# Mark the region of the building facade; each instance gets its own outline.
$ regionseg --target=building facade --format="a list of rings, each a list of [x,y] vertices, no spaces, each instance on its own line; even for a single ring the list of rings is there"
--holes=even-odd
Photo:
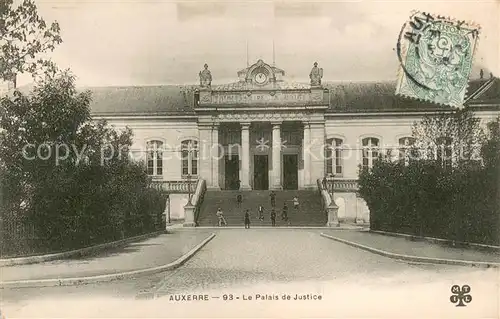
[[[252,65],[237,72],[238,81],[224,85],[212,85],[212,76],[207,64],[200,73],[200,86],[159,86],[90,88],[93,93],[92,114],[95,119],[105,119],[117,129],[130,127],[134,133],[133,157],[145,161],[148,173],[154,180],[167,182],[173,187],[193,178],[204,178],[209,189],[226,190],[296,190],[317,188],[317,180],[332,174],[335,179],[335,200],[339,208],[339,220],[347,222],[368,222],[369,215],[365,202],[356,194],[359,166],[371,166],[378,155],[389,150],[395,159],[401,155],[400,150],[413,142],[411,129],[413,124],[425,115],[442,111],[445,107],[395,96],[395,83],[324,83],[322,69],[315,63],[310,72],[310,84],[286,82],[285,71],[259,60]],[[493,78],[471,81],[466,103],[485,124],[500,115],[500,80]],[[187,203],[187,195],[180,193],[170,196],[170,210],[172,218],[184,219],[182,207]]]

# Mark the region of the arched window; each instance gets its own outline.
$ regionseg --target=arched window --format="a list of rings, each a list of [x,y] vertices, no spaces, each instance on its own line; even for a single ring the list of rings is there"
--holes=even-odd
[[[163,142],[156,140],[151,141],[147,142],[147,174],[153,176],[161,176],[163,173],[162,169],[163,167],[163,154],[162,150],[163,146]]]
[[[379,152],[379,138],[369,137],[367,138],[362,139],[362,164],[363,168],[369,168],[373,167],[373,165],[374,161],[378,158]]]
[[[184,140],[181,145],[182,161],[182,176],[193,175],[198,175],[198,141],[194,140]]]
[[[403,161],[403,159],[406,166],[407,164],[408,166],[411,155],[411,150],[415,143],[416,139],[412,137],[403,137],[399,139],[399,159]]]
[[[448,137],[442,137],[437,139],[437,143],[436,156],[437,161],[441,163],[443,167],[451,167],[452,165],[452,139]]]
[[[325,151],[326,153],[326,174],[332,174],[336,176],[342,176],[343,172],[343,151],[342,147],[343,143],[343,140],[338,138],[327,139],[327,146]]]

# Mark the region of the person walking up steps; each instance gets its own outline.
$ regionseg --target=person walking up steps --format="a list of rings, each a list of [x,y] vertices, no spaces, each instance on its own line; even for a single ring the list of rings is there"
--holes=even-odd
[[[272,223],[272,227],[275,227],[276,223],[276,215],[275,208],[272,208],[270,218]]]
[[[262,205],[259,205],[258,212],[258,216],[260,221],[263,222],[264,220],[264,209]]]
[[[250,227],[250,216],[248,208],[245,212],[245,216],[244,221],[245,225],[245,229],[249,229]]]
[[[237,207],[240,208],[241,208],[242,200],[242,196],[243,195],[239,194],[237,196]]]
[[[273,190],[270,195],[271,207],[275,207],[276,195],[276,194]]]
[[[295,195],[293,199],[294,210],[295,208],[296,212],[299,208],[299,200],[297,195]]]
[[[221,209],[222,208],[218,208],[216,215],[218,219],[218,226],[221,227],[222,225],[227,226],[227,223],[224,217],[224,215]]]

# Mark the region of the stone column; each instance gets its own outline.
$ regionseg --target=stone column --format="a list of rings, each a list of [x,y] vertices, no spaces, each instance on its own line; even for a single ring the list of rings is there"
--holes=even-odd
[[[304,122],[304,128],[303,143],[302,147],[303,157],[303,164],[304,188],[308,188],[311,186],[310,161],[310,127],[308,122]]]
[[[249,152],[250,144],[250,134],[249,130],[250,126],[250,123],[241,123],[241,163],[240,190],[252,190],[249,184],[250,164],[250,156]]]
[[[183,225],[185,227],[195,227],[194,214],[195,207],[192,205],[186,204],[184,207],[185,219]]]
[[[310,174],[310,182],[312,187],[316,187],[316,180],[325,176],[325,159],[324,155],[325,135],[325,124],[323,120],[319,122],[314,122],[310,123],[310,137],[311,141],[310,156],[311,173]]]
[[[216,190],[220,190],[219,183],[219,143],[218,139],[219,135],[219,127],[216,123],[212,128],[212,137],[211,150],[210,154],[211,158],[210,162],[211,162],[212,175],[211,182],[208,187],[209,189]]]
[[[272,172],[271,189],[278,190],[282,190],[281,173],[281,122],[272,122],[272,168],[273,168]]]
[[[332,197],[332,201],[331,203],[327,208],[328,215],[328,219],[327,226],[330,227],[336,227],[340,226],[338,219],[338,211],[339,207],[335,204]]]

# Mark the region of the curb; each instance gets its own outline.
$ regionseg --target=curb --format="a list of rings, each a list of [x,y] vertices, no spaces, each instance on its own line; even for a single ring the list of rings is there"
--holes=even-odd
[[[358,248],[383,256],[388,257],[394,259],[413,262],[419,262],[437,264],[455,265],[475,267],[490,268],[500,268],[500,263],[490,262],[469,261],[465,260],[447,259],[433,258],[427,257],[413,256],[393,253],[360,244],[346,240],[322,233],[320,235],[323,237],[333,240]]]
[[[453,241],[445,239],[439,238],[420,236],[413,235],[400,233],[390,232],[375,230],[370,230],[370,232],[384,235],[389,236],[406,238],[412,240],[421,240],[433,243],[444,244],[442,243],[449,244],[453,244]],[[462,242],[458,241],[454,244],[465,247],[470,247],[491,250],[500,251],[500,246],[491,245],[474,243]]]
[[[362,227],[344,227],[340,226],[340,227],[317,226],[274,226],[276,227],[268,226],[253,226],[251,225],[250,229],[274,229],[278,230],[295,229],[311,229],[334,230],[349,230],[358,231],[362,230]],[[228,229],[244,229],[244,226],[224,226],[220,227],[216,226],[197,226],[196,229],[215,229],[219,230]]]
[[[97,245],[64,252],[41,255],[0,259],[0,267],[6,267],[10,266],[30,264],[39,263],[67,258],[77,256],[83,256],[90,255],[95,252],[101,250],[105,249],[118,247],[129,243],[153,237],[163,234],[167,232],[167,230],[163,230],[157,232],[145,234],[120,240],[112,242]]]
[[[9,281],[0,282],[0,289],[5,288],[26,288],[43,287],[66,286],[79,285],[95,283],[99,283],[136,277],[136,276],[149,275],[169,270],[175,269],[181,266],[186,262],[216,236],[213,232],[209,237],[175,261],[165,265],[149,268],[130,271],[119,273],[93,276],[69,278],[49,279],[40,279]]]

